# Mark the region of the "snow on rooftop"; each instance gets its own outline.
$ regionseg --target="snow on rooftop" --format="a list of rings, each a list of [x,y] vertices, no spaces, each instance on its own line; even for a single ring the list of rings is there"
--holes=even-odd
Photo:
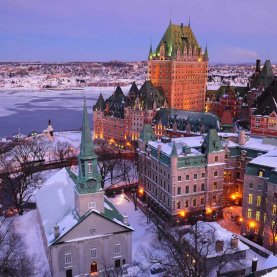
[[[74,211],[74,184],[67,172],[65,168],[63,168],[51,177],[45,183],[42,188],[37,191],[35,196],[36,198],[37,206],[48,243],[49,245],[54,239],[54,225],[58,223],[60,230],[60,236],[64,234],[74,226],[78,221],[78,219]]]
[[[176,147],[177,153],[178,155],[182,155],[182,147],[185,146],[191,147],[191,153],[186,156],[200,155],[202,153],[192,147],[199,147],[202,145],[203,141],[203,137],[201,136],[196,136],[194,137],[186,137],[176,138],[172,139],[172,141],[168,143],[162,143],[160,140],[156,141],[150,141],[149,144],[150,145],[155,148],[161,147],[161,151],[167,155],[170,156],[174,142]]]
[[[207,258],[209,258],[217,256],[222,255],[223,252],[227,253],[231,253],[239,251],[245,251],[250,248],[239,240],[238,241],[238,247],[234,249],[231,249],[231,238],[235,235],[224,228],[220,226],[217,222],[207,222],[199,221],[197,224],[197,233],[199,242],[205,240],[212,242],[209,246],[207,243],[207,247],[201,248],[200,252],[201,251],[208,253]],[[185,239],[193,246],[195,242],[195,235],[192,233],[188,233],[184,235]],[[215,247],[216,240],[220,240],[224,241],[223,251],[219,252],[216,252]],[[196,223],[192,228],[196,231]]]
[[[250,163],[253,164],[274,168],[275,172],[277,169],[277,150],[275,149],[268,152],[253,159]]]

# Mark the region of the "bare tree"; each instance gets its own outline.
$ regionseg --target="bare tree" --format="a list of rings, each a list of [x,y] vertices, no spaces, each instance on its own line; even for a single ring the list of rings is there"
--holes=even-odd
[[[45,153],[45,149],[41,141],[31,140],[21,142],[9,152],[4,154],[0,156],[0,165],[2,172],[2,185],[6,200],[7,204],[11,204],[18,210],[19,215],[23,215],[24,207],[29,200],[32,195],[33,190],[36,188],[37,182],[40,178],[39,174],[33,175],[37,170],[36,162],[43,157],[43,153]]]
[[[0,250],[1,248],[0,255],[0,276],[7,277],[27,277],[32,276],[36,273],[35,262],[35,258],[27,255],[26,252],[26,247],[20,236],[16,233],[14,229],[13,222],[4,218],[0,218]]]
[[[151,242],[149,247],[142,247],[141,251],[142,251],[148,264],[148,268],[157,268],[166,271],[166,276],[187,277],[203,277],[208,276],[212,266],[218,276],[224,271],[226,270],[226,266],[230,261],[230,252],[233,256],[231,245],[226,245],[219,254],[215,253],[215,245],[217,240],[216,231],[210,223],[198,222],[193,226],[189,228],[181,227],[169,228],[164,222],[158,221],[158,224],[155,224],[154,229],[154,238]],[[204,233],[199,224],[207,224],[212,227]],[[242,269],[246,266],[240,263],[239,259],[234,262],[236,265],[235,269]],[[212,255],[213,263],[208,263]]]
[[[61,161],[63,161],[68,158],[72,156],[73,154],[72,149],[73,149],[71,144],[67,142],[62,142],[58,141],[53,148],[54,153],[55,157],[59,159]]]

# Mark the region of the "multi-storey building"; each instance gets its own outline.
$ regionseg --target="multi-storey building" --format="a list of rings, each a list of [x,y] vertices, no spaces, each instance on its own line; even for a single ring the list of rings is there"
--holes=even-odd
[[[137,140],[139,136],[144,124],[151,122],[156,113],[157,109],[163,107],[167,107],[167,103],[165,97],[161,88],[155,87],[150,81],[146,81],[139,90],[134,82],[130,89],[126,97],[120,87],[117,87],[114,93],[106,100],[100,95],[95,106],[93,108],[94,132],[94,138],[96,143],[103,139],[120,147],[128,148]]]
[[[195,213],[204,215],[214,213],[222,208],[223,180],[224,167],[225,167],[224,157],[225,153],[220,140],[215,129],[210,129],[204,140],[201,136],[171,139],[165,137],[157,141],[153,130],[150,125],[145,125],[139,141],[139,186],[143,187],[147,204],[152,207],[158,207],[167,214],[173,217],[180,215],[183,216],[190,213]]]
[[[244,220],[242,226],[242,233],[276,253],[277,249],[277,243],[276,239],[277,231],[277,174],[276,170],[277,168],[277,150],[271,150],[265,154],[260,155],[248,163],[245,175],[244,182],[243,207],[242,212]]]
[[[161,86],[163,89],[170,108],[181,109],[193,111],[204,111],[205,101],[208,64],[208,55],[207,46],[204,53],[198,43],[189,24],[188,26],[171,24],[171,21],[155,51],[153,51],[151,45],[148,60],[148,76],[155,86]]]

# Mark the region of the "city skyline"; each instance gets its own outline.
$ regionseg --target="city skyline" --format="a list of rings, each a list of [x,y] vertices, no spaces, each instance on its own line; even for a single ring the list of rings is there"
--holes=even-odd
[[[274,16],[277,4],[274,0],[263,1],[257,0],[253,1],[247,0],[242,2],[237,0],[230,2],[218,0],[193,0],[184,1],[176,0],[151,1],[139,0],[131,1],[123,0],[117,1],[105,0],[96,4],[91,1],[85,0],[79,3],[72,0],[68,1],[36,1],[32,0],[26,1],[19,0],[11,1],[3,0],[0,5],[0,62],[17,61],[40,61],[45,62],[86,61],[99,61],[120,60],[124,61],[147,60],[151,40],[154,50],[158,44],[161,36],[167,28],[171,17],[172,23],[187,25],[190,19],[192,29],[203,49],[208,44],[210,63],[246,63],[253,62],[258,58],[263,60],[268,59],[276,63],[277,55],[273,49],[277,42],[277,32],[271,26],[277,25],[277,20]]]

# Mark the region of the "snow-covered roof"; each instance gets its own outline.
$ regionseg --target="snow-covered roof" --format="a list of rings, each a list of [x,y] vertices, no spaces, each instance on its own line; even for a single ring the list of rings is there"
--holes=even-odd
[[[195,235],[197,235],[197,239],[198,243],[201,243],[201,247],[198,247],[198,251],[199,251],[208,258],[216,257],[217,256],[221,256],[223,253],[228,254],[233,253],[239,251],[245,251],[250,248],[239,240],[238,241],[238,247],[233,249],[231,247],[231,239],[235,235],[222,227],[216,222],[206,222],[200,221],[192,227],[192,231],[184,235],[184,239],[193,247],[195,247]],[[215,245],[217,240],[220,240],[224,242],[223,251],[219,252],[216,252]],[[206,240],[206,246],[204,243]]]
[[[276,150],[272,150],[251,160],[251,164],[253,164],[270,167],[274,169],[276,172],[277,168],[277,150],[275,149]]]
[[[104,213],[100,213],[98,210],[94,209],[89,210],[86,214],[81,217],[80,218],[75,209],[74,196],[74,183],[65,167],[60,170],[46,181],[42,188],[38,190],[35,196],[36,198],[37,206],[48,245],[50,245],[63,236],[75,226],[92,213],[98,214],[132,231],[134,230],[132,227],[123,223],[123,217],[106,197],[104,199]],[[57,223],[59,227],[59,237],[55,239],[54,232],[54,227]],[[79,240],[85,239],[87,238],[79,238]]]
[[[156,149],[157,149],[159,145],[161,147],[161,151],[167,155],[170,156],[175,141],[176,150],[178,155],[183,155],[182,153],[182,149],[185,145],[191,148],[191,153],[186,155],[186,156],[190,156],[199,155],[202,153],[192,147],[200,147],[202,144],[204,140],[202,136],[195,136],[193,137],[184,137],[176,138],[172,139],[170,143],[164,143],[159,140],[157,141],[150,141],[148,144]]]
[[[36,198],[37,206],[48,243],[49,245],[55,240],[54,233],[54,226],[58,223],[60,230],[60,237],[64,234],[74,226],[78,221],[78,217],[75,212],[74,205],[74,183],[68,174],[67,170],[63,168],[47,180],[41,189],[38,190],[35,196]]]

